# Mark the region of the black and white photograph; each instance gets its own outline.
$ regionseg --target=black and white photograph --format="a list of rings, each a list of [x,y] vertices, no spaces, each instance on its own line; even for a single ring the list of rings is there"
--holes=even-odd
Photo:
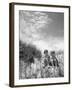
[[[69,48],[70,42],[70,16],[70,7],[68,6],[49,5],[35,4],[26,4],[16,3],[12,3],[11,5],[10,22],[10,26],[11,34],[10,32],[11,37],[10,41],[11,40],[10,46],[11,50],[10,70],[10,86],[30,86],[47,85],[66,84],[68,84],[70,83],[70,46]]]
[[[20,10],[19,13],[19,29],[20,31],[19,36],[20,34],[19,41],[19,79],[23,79],[38,78],[43,78],[60,77],[64,77],[64,13],[49,12],[45,12],[39,11],[40,12],[34,11],[28,11]]]

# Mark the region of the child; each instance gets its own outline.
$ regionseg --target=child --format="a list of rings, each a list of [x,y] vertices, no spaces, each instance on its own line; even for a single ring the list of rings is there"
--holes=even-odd
[[[50,58],[52,65],[52,70],[53,68],[52,75],[54,77],[58,77],[59,75],[59,64],[55,54],[55,51],[52,51],[51,54],[51,58]]]
[[[55,54],[55,51],[52,51],[51,53],[51,57],[52,65],[55,66],[59,67],[58,61]]]
[[[48,72],[48,68],[50,60],[50,56],[48,54],[48,50],[44,50],[44,56],[42,58],[42,77],[44,78],[48,77],[49,73]]]
[[[49,65],[50,60],[50,56],[48,54],[48,50],[44,50],[44,64],[45,66]]]

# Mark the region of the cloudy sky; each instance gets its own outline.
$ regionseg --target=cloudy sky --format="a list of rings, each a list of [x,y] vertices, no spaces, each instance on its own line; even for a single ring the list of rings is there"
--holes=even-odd
[[[64,46],[63,48],[64,44],[64,15],[63,13],[49,12],[42,12],[32,11],[28,11],[20,10],[19,13],[19,22],[20,36],[20,40],[24,43],[35,45],[37,48],[43,51],[44,49],[53,50],[61,50],[59,49],[63,50]]]

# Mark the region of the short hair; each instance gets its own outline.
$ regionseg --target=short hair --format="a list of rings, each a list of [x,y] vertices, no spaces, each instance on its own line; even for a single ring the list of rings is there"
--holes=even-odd
[[[55,55],[55,51],[51,51],[51,55]]]
[[[48,51],[48,50],[44,50],[44,54],[49,52]]]

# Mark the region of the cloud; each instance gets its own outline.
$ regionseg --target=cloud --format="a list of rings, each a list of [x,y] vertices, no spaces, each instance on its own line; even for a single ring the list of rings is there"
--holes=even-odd
[[[50,30],[48,31],[49,24],[50,25],[53,21],[53,19],[49,17],[48,13],[44,12],[30,11],[26,11],[20,10],[19,13],[19,21],[20,35],[20,40],[25,43],[29,44],[33,44],[34,45],[39,49],[42,51],[44,51],[44,49],[53,50],[57,50],[62,49],[62,51],[64,47],[63,44],[64,46],[64,41],[60,38],[54,37],[50,35],[49,36]]]
[[[49,38],[45,40],[46,39],[42,40],[38,40],[33,42],[33,44],[37,46],[37,48],[41,50],[42,52],[46,49],[50,50],[49,51],[53,50],[58,51],[59,50],[63,50],[64,48],[64,41],[59,38],[56,38],[52,37],[50,38]]]
[[[19,13],[20,18],[19,16],[20,24],[20,39],[24,42],[26,42],[26,38],[28,43],[31,42],[32,44],[33,41],[42,39],[44,37],[40,34],[42,33],[42,28],[47,27],[45,26],[49,26],[47,25],[53,20],[49,18],[47,13],[40,12],[28,11],[22,11],[22,9]]]

